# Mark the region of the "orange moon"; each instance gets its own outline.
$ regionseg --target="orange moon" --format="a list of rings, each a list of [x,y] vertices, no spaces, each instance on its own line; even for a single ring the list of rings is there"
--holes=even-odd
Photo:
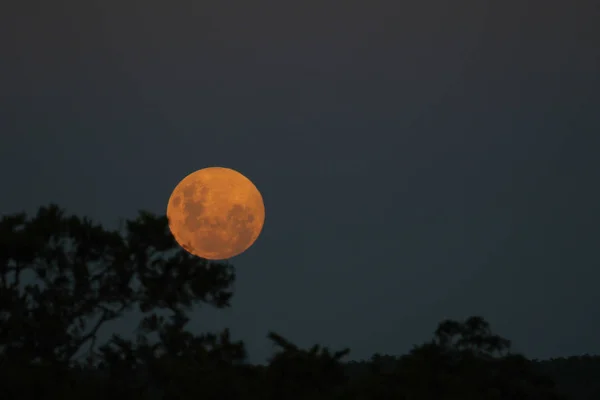
[[[170,229],[176,241],[188,252],[199,257],[211,260],[224,260],[243,253],[256,241],[263,228],[265,216],[265,210],[262,196],[254,184],[242,174],[232,169],[220,167],[210,167],[193,172],[180,181],[173,191],[168,201],[167,214]]]

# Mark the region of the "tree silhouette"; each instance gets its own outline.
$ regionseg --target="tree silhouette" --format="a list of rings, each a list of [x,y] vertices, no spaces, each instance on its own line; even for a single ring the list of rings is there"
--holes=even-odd
[[[41,208],[31,219],[23,213],[6,216],[0,220],[0,387],[2,399],[105,399],[111,397],[146,400],[224,399],[229,400],[501,400],[562,400],[546,372],[566,376],[574,370],[573,379],[564,381],[563,388],[575,388],[587,400],[600,392],[597,386],[584,391],[577,384],[574,376],[585,376],[591,380],[600,369],[598,358],[559,359],[550,364],[536,363],[510,351],[510,342],[492,332],[488,323],[481,317],[471,317],[463,321],[442,321],[434,332],[433,339],[415,347],[403,357],[375,354],[369,362],[343,362],[350,349],[332,351],[319,345],[304,350],[271,331],[267,337],[278,347],[266,366],[248,365],[243,341],[232,341],[228,329],[218,333],[194,334],[186,330],[189,312],[196,306],[229,307],[235,275],[233,267],[225,263],[215,263],[190,255],[176,244],[169,231],[167,218],[143,212],[116,230],[109,230],[87,219],[68,215],[56,205]],[[143,317],[132,339],[114,335],[105,343],[97,343],[99,328],[133,310],[141,312]]]
[[[226,264],[214,263],[192,256],[180,249],[168,231],[168,220],[142,211],[136,220],[127,221],[125,233],[107,230],[85,218],[67,215],[56,204],[41,208],[32,219],[23,213],[6,216],[0,221],[0,342],[1,354],[0,373],[12,376],[38,376],[29,372],[33,368],[39,372],[39,379],[28,378],[28,382],[11,379],[15,391],[21,393],[27,387],[39,386],[39,392],[50,386],[56,391],[60,382],[65,382],[65,372],[82,362],[75,357],[85,355],[88,366],[96,365],[102,361],[104,366],[114,369],[133,368],[135,351],[144,353],[146,357],[162,350],[175,355],[178,347],[221,344],[226,347],[228,336],[223,334],[218,341],[214,336],[192,337],[181,332],[187,320],[186,312],[202,302],[219,308],[228,307],[235,275],[232,267]],[[139,347],[129,342],[117,336],[98,353],[95,348],[98,331],[106,323],[123,316],[124,312],[136,309],[146,314],[139,332],[158,331],[162,345],[146,344],[144,335],[138,336]],[[244,358],[243,346],[237,343],[226,357]],[[165,322],[157,313],[166,310],[174,314],[170,322]]]
[[[382,400],[386,399],[411,400],[456,400],[460,399],[475,400],[532,399],[540,400],[563,399],[554,388],[554,382],[534,367],[533,363],[521,355],[510,352],[510,341],[492,333],[489,325],[483,318],[475,316],[462,321],[445,320],[440,323],[434,333],[433,339],[414,347],[408,354],[398,357],[375,354],[369,362],[355,363],[348,364],[352,380],[341,398],[345,400]]]
[[[552,381],[536,373],[530,362],[522,355],[510,353],[510,341],[491,332],[489,324],[481,317],[473,316],[462,322],[447,320],[440,323],[432,340],[414,348],[409,354],[400,358],[397,372],[409,398],[429,399],[558,399]]]
[[[346,383],[346,377],[340,360],[349,353],[349,349],[338,351],[332,353],[327,347],[323,348],[319,345],[315,345],[308,350],[303,350],[276,333],[270,332],[268,336],[280,349],[271,359],[267,372],[267,383],[271,389],[270,398],[274,399],[303,399],[328,398],[338,391]]]

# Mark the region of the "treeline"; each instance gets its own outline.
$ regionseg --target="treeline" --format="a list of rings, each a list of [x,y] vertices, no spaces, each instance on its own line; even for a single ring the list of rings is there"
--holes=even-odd
[[[536,369],[541,373],[546,374],[554,379],[557,385],[558,390],[568,395],[571,400],[589,400],[600,399],[600,356],[594,355],[584,355],[578,356],[555,358],[548,360],[537,360],[533,363]]]
[[[474,316],[463,321],[442,321],[431,337],[401,357],[377,356],[365,363],[344,362],[350,349],[331,349],[317,345],[303,350],[273,331],[267,336],[278,347],[266,366],[248,365],[244,342],[231,340],[228,330],[219,333],[193,334],[187,330],[188,314],[197,306],[229,307],[236,270],[229,264],[209,262],[190,255],[178,247],[170,234],[166,217],[143,212],[134,220],[127,221],[123,230],[111,231],[85,218],[69,215],[55,205],[41,208],[32,218],[23,213],[6,216],[0,221],[0,399],[105,399],[109,398],[183,400],[189,399],[242,400],[318,400],[322,399],[359,400],[395,399],[402,400],[549,400],[568,399],[555,379],[566,369],[554,368],[557,364],[531,361],[510,351],[510,341],[493,333],[483,317]],[[97,343],[97,332],[106,323],[122,317],[128,310],[137,310],[145,315],[132,340],[115,335],[108,343]],[[569,389],[574,381],[562,380],[563,389]]]
[[[555,383],[557,392],[564,394],[566,398],[573,400],[600,400],[600,356],[594,355],[577,356],[554,358],[546,360],[530,360],[531,368],[538,374],[550,377]],[[344,364],[346,375],[351,379],[363,379],[371,373],[374,363],[379,365],[381,369],[389,373],[393,371],[400,357],[385,355],[375,355],[371,360],[357,361],[350,361]]]

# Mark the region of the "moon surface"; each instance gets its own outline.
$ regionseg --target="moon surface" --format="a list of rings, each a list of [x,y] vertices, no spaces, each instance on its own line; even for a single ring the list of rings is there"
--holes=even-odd
[[[232,169],[220,167],[210,167],[193,172],[180,181],[173,191],[168,201],[167,214],[170,229],[176,241],[188,252],[199,257],[211,260],[224,260],[243,253],[256,241],[262,230],[265,217],[265,210],[262,196],[254,184],[242,174]]]

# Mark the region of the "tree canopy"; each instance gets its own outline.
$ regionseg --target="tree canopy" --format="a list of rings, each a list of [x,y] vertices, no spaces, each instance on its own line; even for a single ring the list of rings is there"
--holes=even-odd
[[[190,311],[203,305],[219,308],[230,307],[236,270],[227,263],[211,262],[191,255],[179,247],[169,232],[167,218],[142,211],[121,230],[110,230],[88,219],[70,215],[56,205],[48,205],[31,217],[23,213],[4,216],[0,222],[0,372],[2,399],[99,398],[122,395],[135,399],[351,399],[447,400],[561,399],[552,380],[534,368],[531,361],[510,351],[510,342],[492,332],[488,323],[481,317],[471,317],[464,321],[441,321],[431,340],[414,347],[410,353],[399,357],[374,355],[366,371],[353,375],[344,360],[350,349],[331,350],[318,344],[303,350],[275,332],[268,333],[268,337],[278,348],[266,367],[248,364],[244,342],[231,340],[229,331],[197,334],[186,330]],[[98,329],[134,310],[142,313],[143,317],[134,335],[129,339],[115,334],[107,343],[98,343]]]

